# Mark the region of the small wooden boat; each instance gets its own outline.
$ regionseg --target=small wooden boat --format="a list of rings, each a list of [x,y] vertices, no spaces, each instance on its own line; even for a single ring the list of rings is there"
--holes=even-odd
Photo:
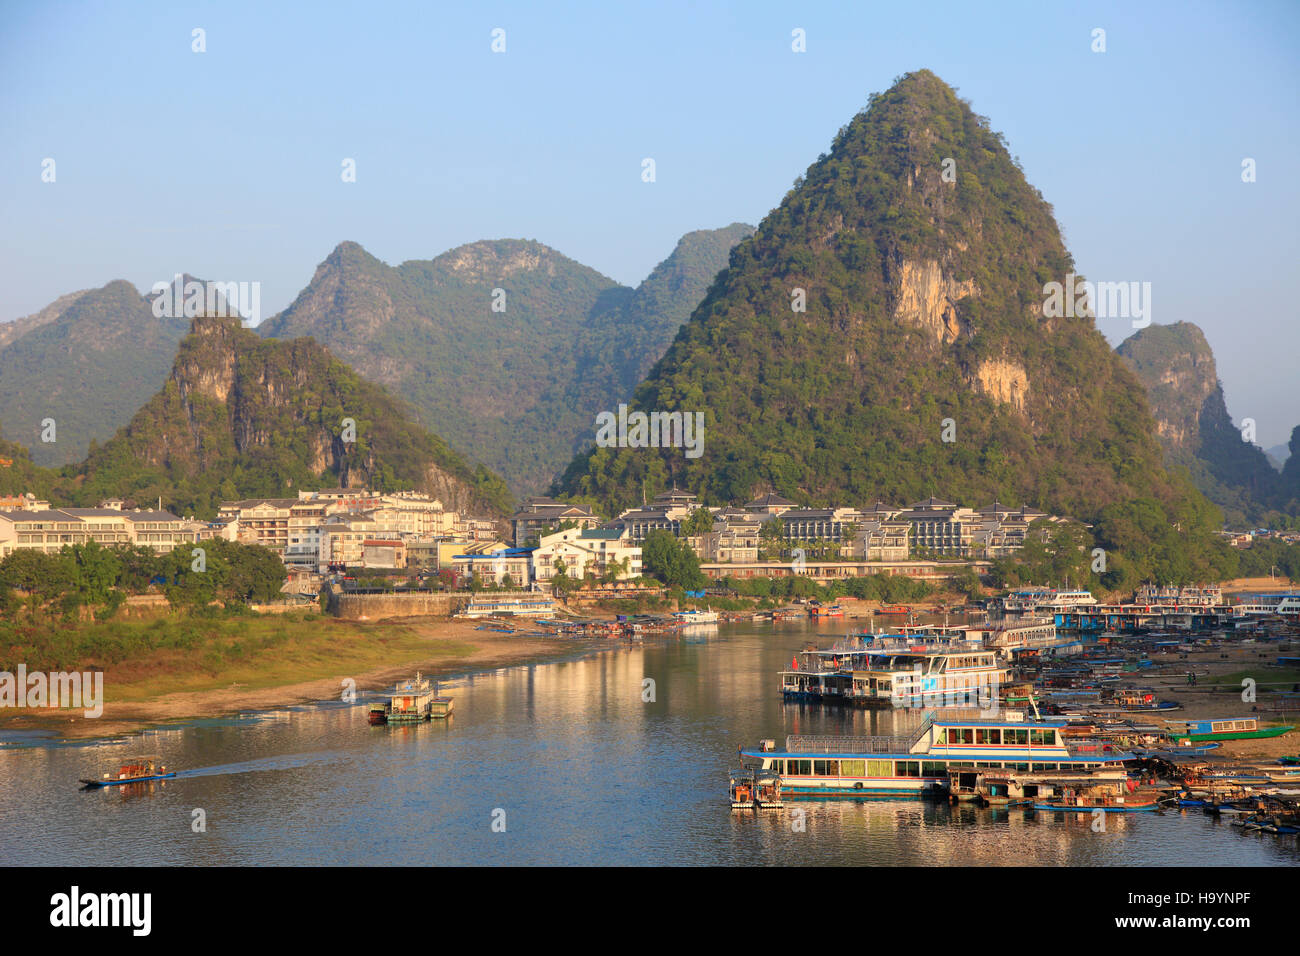
[[[110,787],[173,778],[177,775],[175,771],[168,771],[164,765],[157,763],[154,757],[133,757],[119,767],[116,773],[108,772],[103,773],[100,779],[82,778],[80,782],[88,789]]]
[[[1033,802],[1034,810],[1048,810],[1060,812],[1083,812],[1088,813],[1098,810],[1117,813],[1156,810],[1159,806],[1160,794],[1149,791],[1119,794],[1112,793],[1062,796]]]

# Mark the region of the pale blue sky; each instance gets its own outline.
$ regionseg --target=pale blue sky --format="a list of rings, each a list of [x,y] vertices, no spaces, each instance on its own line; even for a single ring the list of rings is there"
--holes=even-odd
[[[902,72],[927,67],[951,84],[1000,130],[1056,213],[1081,270],[1093,279],[1151,281],[1154,322],[1194,321],[1213,344],[1233,417],[1254,417],[1264,446],[1284,441],[1300,418],[1300,329],[1297,308],[1300,3],[776,3],[153,3],[30,3],[0,2],[0,321],[33,312],[65,292],[126,278],[143,289],[182,270],[213,279],[261,281],[264,316],[286,306],[337,242],[350,238],[394,265],[482,238],[534,238],[629,285],[640,281],[686,230],[761,220],[857,110]],[[1099,323],[1114,344],[1132,330],[1117,318]],[[657,183],[641,182],[641,158],[657,160]],[[1257,160],[1258,182],[1241,183],[1242,158]],[[206,29],[207,53],[190,52],[194,27]],[[806,30],[807,53],[791,53],[791,30]],[[358,162],[355,185],[339,178],[345,156]],[[56,159],[57,182],[41,183],[41,162]],[[1095,27],[1107,30],[1105,54],[1089,49]],[[506,29],[506,53],[489,50],[495,27]]]

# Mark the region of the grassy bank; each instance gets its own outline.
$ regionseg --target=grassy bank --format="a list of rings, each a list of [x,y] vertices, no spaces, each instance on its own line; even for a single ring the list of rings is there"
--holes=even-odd
[[[343,678],[355,679],[358,690],[379,688],[417,669],[433,675],[556,657],[574,651],[571,642],[510,638],[478,632],[465,623],[431,619],[370,623],[341,621],[308,612],[270,616],[169,614],[149,620],[119,620],[97,623],[8,626],[0,631],[0,670],[15,671],[20,662],[33,671],[104,671],[104,717],[86,720],[81,712],[40,708],[13,708],[0,711],[0,729],[55,729],[64,734],[101,736],[168,721],[280,706],[301,701],[338,698]]]

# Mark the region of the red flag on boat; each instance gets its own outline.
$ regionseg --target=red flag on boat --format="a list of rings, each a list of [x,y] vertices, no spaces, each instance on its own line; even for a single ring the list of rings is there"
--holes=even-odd
[[[791,669],[794,670],[798,670],[797,658],[792,656],[792,660]]]

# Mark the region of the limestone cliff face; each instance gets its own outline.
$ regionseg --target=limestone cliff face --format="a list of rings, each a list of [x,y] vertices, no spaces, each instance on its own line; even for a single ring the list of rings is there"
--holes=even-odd
[[[938,262],[933,260],[915,261],[903,260],[898,275],[894,314],[896,321],[920,328],[932,335],[941,344],[950,344],[970,328],[962,322],[958,302],[965,297],[978,295],[978,289],[973,280],[957,281],[945,275]]]
[[[1137,332],[1119,346],[1117,350],[1146,387],[1156,421],[1158,436],[1165,450],[1176,454],[1195,453],[1200,443],[1200,418],[1205,404],[1219,388],[1213,353],[1201,330],[1191,323],[1177,323],[1169,326],[1150,326]]]
[[[539,244],[513,244],[508,246],[491,242],[476,242],[458,248],[450,253],[448,265],[452,271],[480,281],[504,279],[521,272],[538,272],[553,278],[557,273],[557,258],[553,251]]]
[[[1020,412],[1024,412],[1029,390],[1029,381],[1025,369],[1016,362],[999,359],[983,361],[975,370],[974,383],[979,391],[999,402],[1011,406]]]
[[[1197,487],[1224,511],[1229,523],[1240,524],[1272,507],[1285,507],[1278,477],[1260,448],[1244,441],[1227,410],[1212,351],[1199,327],[1186,322],[1163,326],[1152,325],[1135,333],[1118,346],[1117,352],[1132,369],[1146,389],[1159,440],[1168,462],[1187,467]]]

